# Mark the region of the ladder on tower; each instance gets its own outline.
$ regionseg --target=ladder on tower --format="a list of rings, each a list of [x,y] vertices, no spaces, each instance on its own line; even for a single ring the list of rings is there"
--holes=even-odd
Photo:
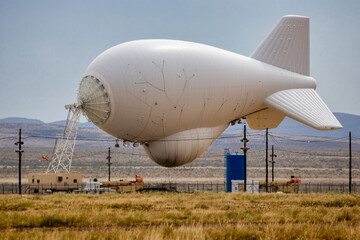
[[[71,104],[65,106],[65,109],[69,109],[67,120],[65,126],[64,133],[60,137],[56,139],[53,156],[45,173],[59,173],[62,171],[69,173],[71,169],[71,167],[78,129],[79,125],[79,121],[81,114],[81,104]]]

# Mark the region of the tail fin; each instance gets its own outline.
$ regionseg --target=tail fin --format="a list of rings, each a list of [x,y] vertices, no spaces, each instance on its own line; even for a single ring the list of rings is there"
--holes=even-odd
[[[288,15],[283,17],[273,30],[261,44],[256,49],[251,56],[253,58],[271,65],[304,75],[309,76],[310,74],[310,65],[309,34],[309,17]]]
[[[277,67],[308,76],[310,75],[309,24],[309,18],[300,16],[284,16],[268,36],[257,48],[251,56],[251,57],[260,61]],[[314,89],[289,89],[274,93],[266,98],[264,102],[270,108],[268,112],[259,112],[253,116],[249,116],[249,120],[253,121],[252,125],[257,128],[262,129],[266,127],[276,127],[282,120],[284,115],[288,116],[311,127],[320,130],[330,130],[343,128],[339,122],[315,91]]]

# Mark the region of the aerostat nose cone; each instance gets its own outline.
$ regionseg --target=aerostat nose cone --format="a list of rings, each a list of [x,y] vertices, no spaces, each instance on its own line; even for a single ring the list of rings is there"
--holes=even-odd
[[[78,101],[81,105],[83,111],[88,120],[98,125],[104,124],[109,117],[111,111],[110,104],[110,100],[106,89],[103,84],[100,80],[93,76],[85,76],[80,83],[78,94]]]

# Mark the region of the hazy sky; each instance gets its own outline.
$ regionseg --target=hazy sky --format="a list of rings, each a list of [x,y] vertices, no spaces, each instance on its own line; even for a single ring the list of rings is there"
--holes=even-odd
[[[312,0],[304,1],[256,1],[252,0],[246,1],[189,1],[185,0],[175,1],[73,1],[34,1],[0,0],[0,118],[11,117],[20,117],[35,118],[48,122],[65,119],[67,115],[63,105],[75,102],[79,83],[86,68],[95,57],[105,50],[115,45],[131,40],[155,38],[177,39],[203,43],[248,56],[273,28],[283,15],[303,15],[311,17],[311,76],[317,80],[318,86],[317,91],[332,111],[350,113],[360,115],[360,1],[316,1]]]

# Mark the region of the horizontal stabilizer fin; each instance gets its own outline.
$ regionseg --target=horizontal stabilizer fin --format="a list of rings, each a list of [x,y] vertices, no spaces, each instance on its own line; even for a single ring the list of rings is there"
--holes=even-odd
[[[265,130],[266,128],[273,129],[271,128],[276,128],[282,121],[285,117],[283,113],[278,111],[271,108],[267,108],[267,109],[251,114],[247,116],[246,117],[246,121],[251,129],[256,130]]]
[[[286,90],[275,93],[266,98],[264,102],[267,105],[280,111],[291,118],[298,121],[303,123],[318,130],[330,130],[339,129],[343,127],[319,96],[314,89],[289,89],[291,90]]]
[[[267,37],[256,49],[250,57],[268,64],[307,76],[310,76],[310,62],[309,18],[301,16],[284,16],[269,35]]]

